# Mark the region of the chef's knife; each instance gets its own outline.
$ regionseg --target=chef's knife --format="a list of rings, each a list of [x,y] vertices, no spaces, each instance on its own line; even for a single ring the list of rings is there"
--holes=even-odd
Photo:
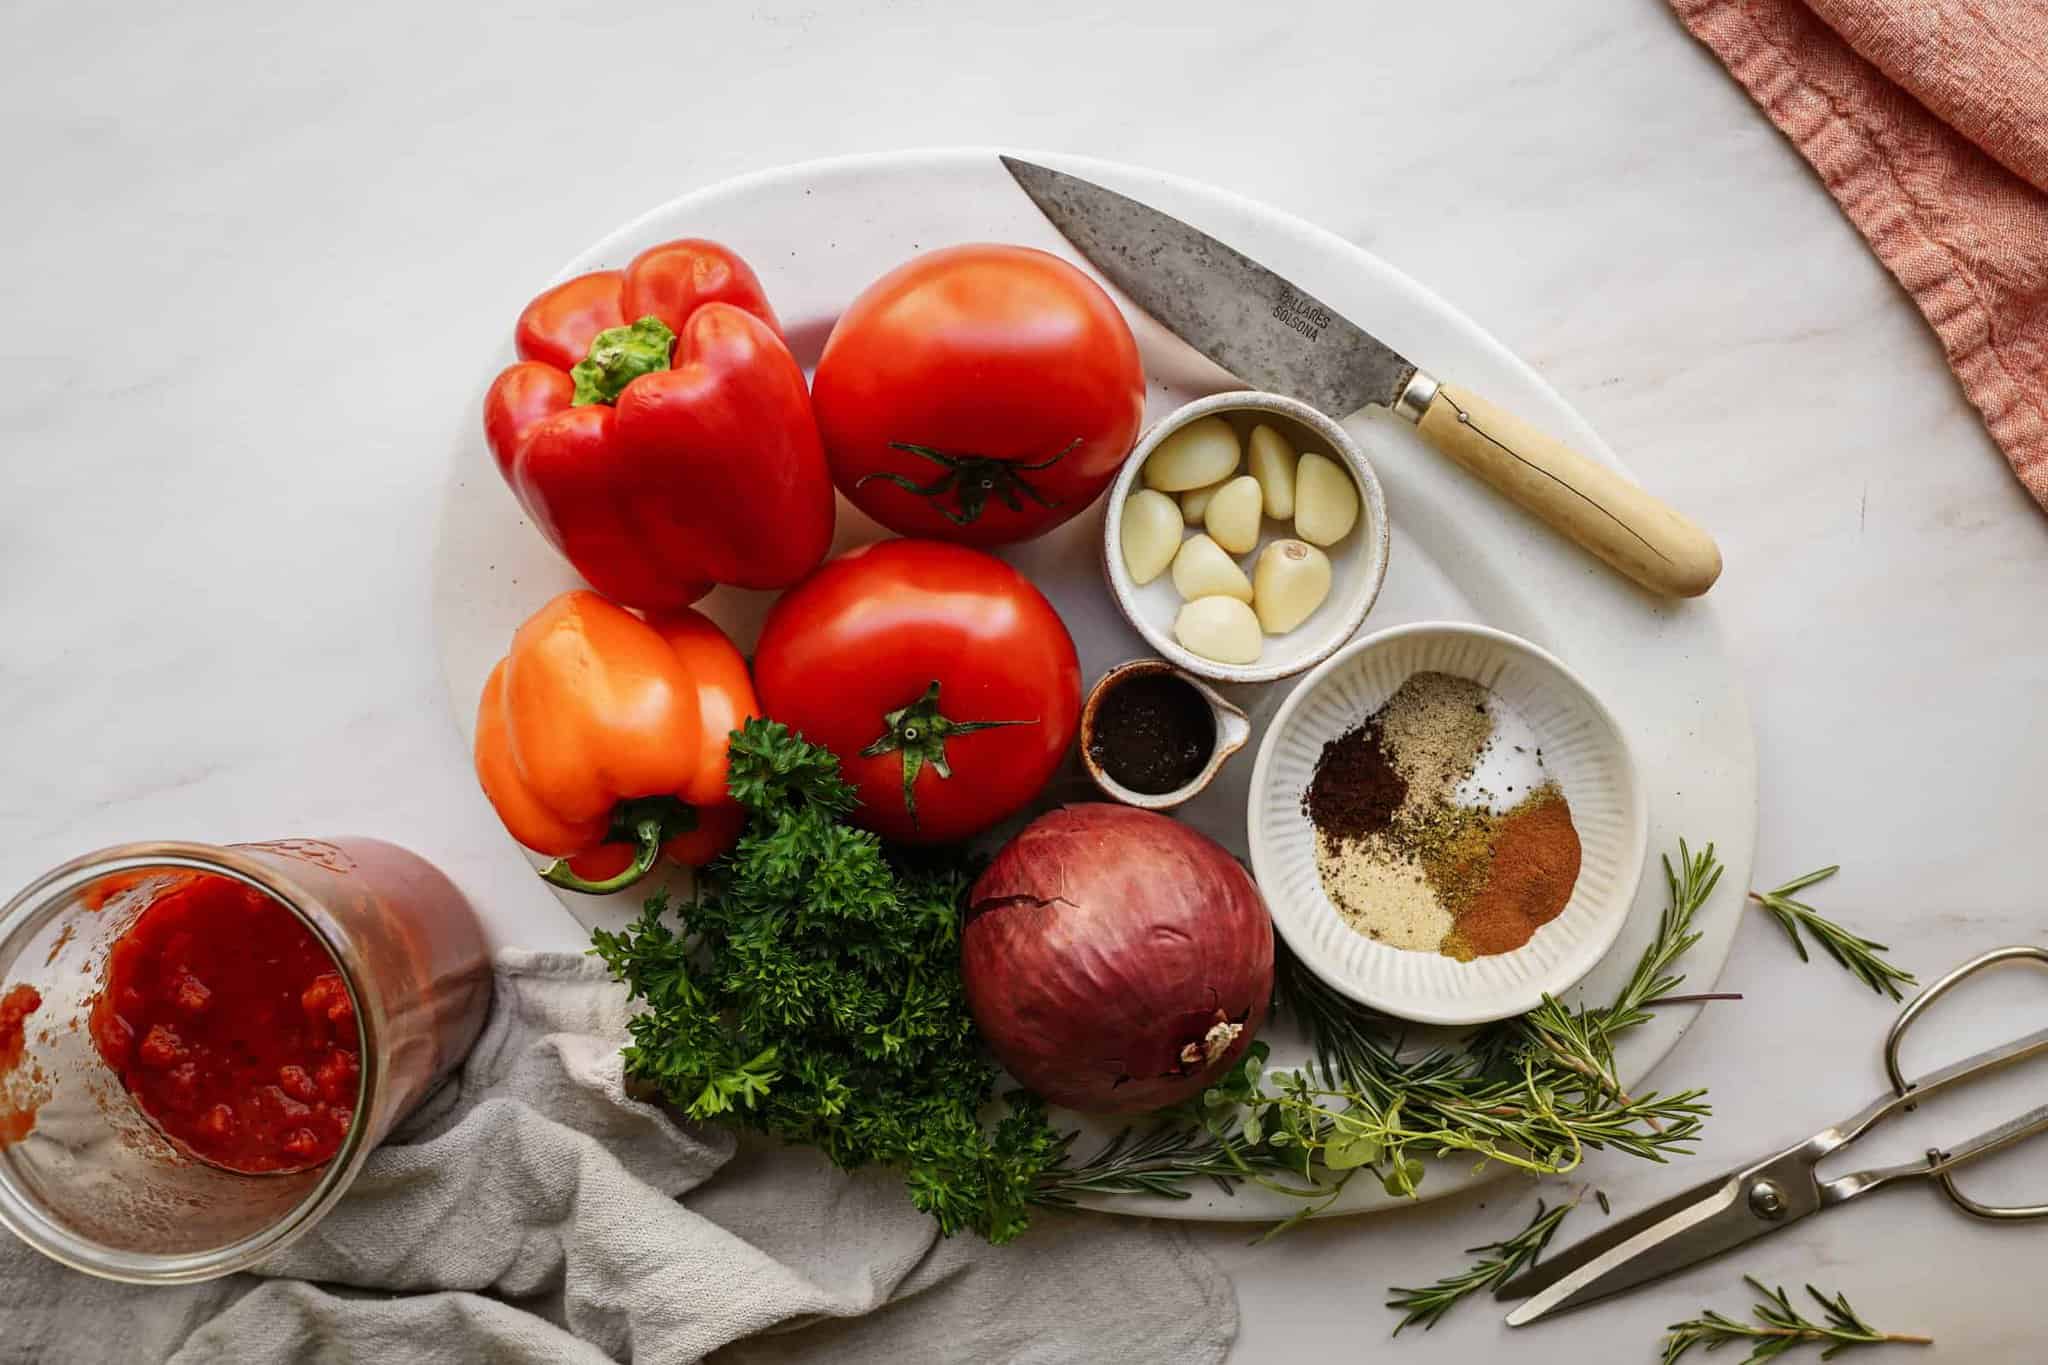
[[[1639,487],[1466,388],[1435,378],[1297,286],[1188,224],[1086,180],[1005,155],[1002,163],[1058,230],[1127,297],[1191,345],[1251,385],[1290,394],[1338,418],[1375,403],[1416,425],[1426,443],[1644,588],[1674,596],[1695,596],[1709,590],[1722,568],[1718,547],[1701,528]]]

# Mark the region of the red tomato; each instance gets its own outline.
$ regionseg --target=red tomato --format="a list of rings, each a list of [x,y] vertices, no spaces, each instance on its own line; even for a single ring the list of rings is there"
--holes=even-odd
[[[893,531],[981,545],[1005,544],[1036,537],[1084,510],[1110,482],[1134,443],[1144,413],[1145,381],[1136,344],[1118,308],[1090,278],[1057,257],[1021,246],[967,245],[926,252],[881,278],[856,299],[833,328],[814,375],[812,401],[835,483],[857,507]]]
[[[934,844],[965,839],[1020,809],[1042,789],[1074,741],[1080,710],[1080,669],[1072,638],[1045,597],[1010,566],[984,553],[931,541],[895,540],[864,547],[831,561],[777,602],[765,624],[755,655],[755,683],[764,712],[836,754],[862,802],[851,818],[894,841]]]

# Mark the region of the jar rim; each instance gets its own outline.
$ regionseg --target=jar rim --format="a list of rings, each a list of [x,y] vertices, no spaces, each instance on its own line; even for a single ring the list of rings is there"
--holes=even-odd
[[[0,980],[36,932],[89,886],[110,875],[160,868],[188,870],[227,877],[260,891],[292,912],[318,939],[338,969],[355,1012],[361,1059],[355,1108],[347,1132],[319,1178],[282,1217],[255,1232],[220,1247],[195,1252],[155,1253],[115,1248],[81,1235],[45,1214],[41,1201],[21,1187],[9,1162],[0,1157],[0,1224],[36,1251],[71,1268],[103,1278],[142,1284],[188,1283],[217,1278],[248,1267],[303,1235],[339,1200],[366,1161],[370,1146],[365,1140],[380,1085],[382,1065],[375,1012],[367,1007],[370,984],[352,942],[313,894],[282,873],[232,847],[182,841],[154,841],[111,846],[76,857],[35,879],[0,907]]]

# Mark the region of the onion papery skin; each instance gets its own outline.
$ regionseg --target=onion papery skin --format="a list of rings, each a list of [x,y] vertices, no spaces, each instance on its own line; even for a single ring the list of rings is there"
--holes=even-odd
[[[1154,1110],[1192,1097],[1224,1075],[1252,1042],[1265,1020],[1273,991],[1273,928],[1250,873],[1216,842],[1165,815],[1099,802],[1063,807],[1037,818],[1000,851],[970,892],[962,939],[962,976],[970,1010],[985,1041],[1011,1076],[1049,1102],[1087,1114],[1122,1115]]]

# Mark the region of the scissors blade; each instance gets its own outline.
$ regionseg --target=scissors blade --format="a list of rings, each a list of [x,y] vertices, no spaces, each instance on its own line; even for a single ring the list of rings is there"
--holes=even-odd
[[[1506,1318],[1509,1326],[1521,1326],[1634,1287],[1725,1252],[1804,1217],[1820,1208],[1820,1191],[1807,1156],[1798,1147],[1772,1158],[1704,1183],[1619,1222],[1504,1283],[1496,1292],[1497,1299],[1527,1299]],[[1772,1197],[1759,1200],[1757,1190],[1767,1184]]]

